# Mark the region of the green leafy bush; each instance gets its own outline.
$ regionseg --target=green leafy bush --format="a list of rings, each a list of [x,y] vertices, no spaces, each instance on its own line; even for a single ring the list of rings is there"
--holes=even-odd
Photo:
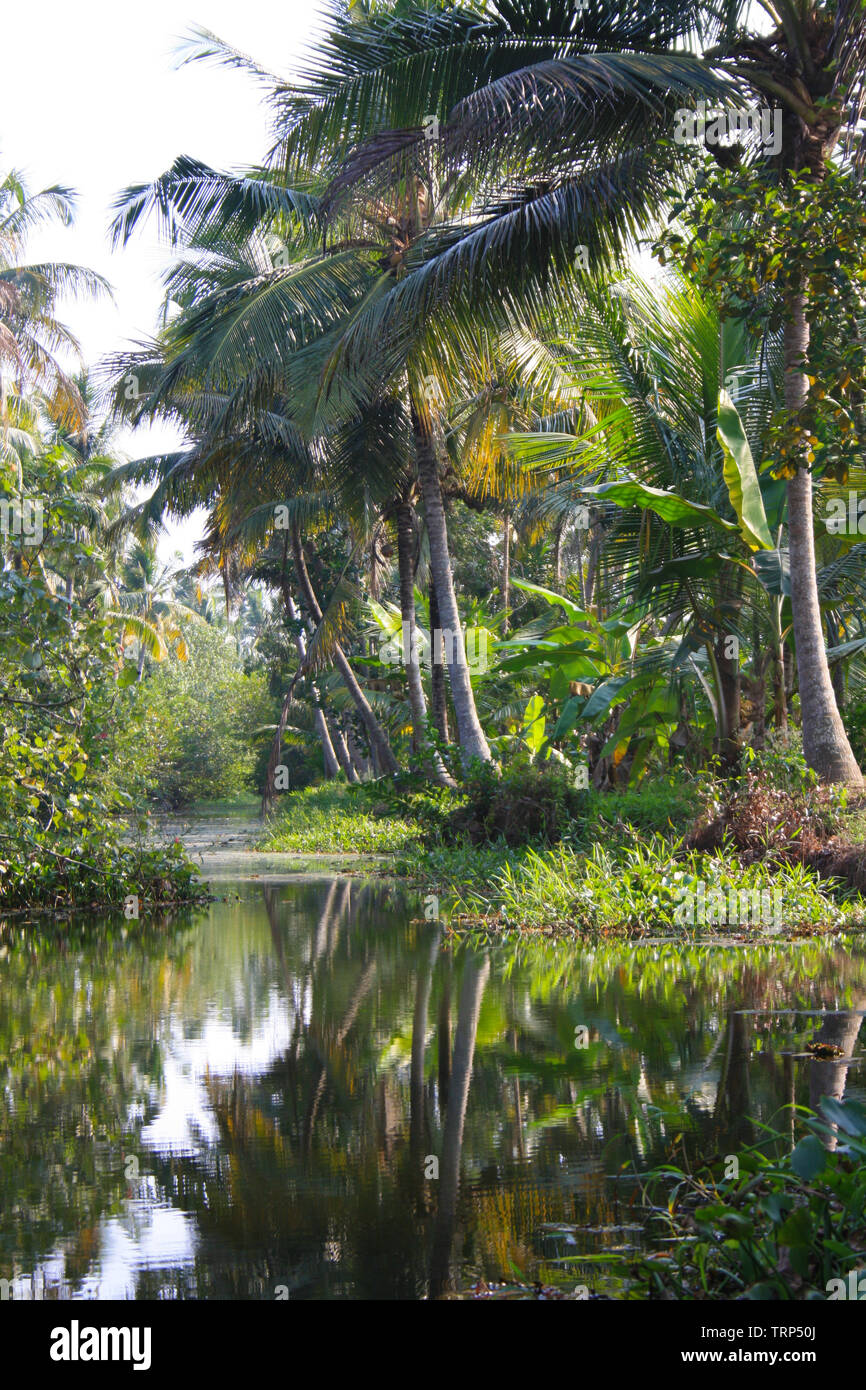
[[[173,809],[200,800],[218,800],[240,790],[252,790],[257,758],[255,731],[275,719],[274,706],[261,673],[245,674],[233,643],[219,629],[206,625],[191,625],[184,634],[189,654],[185,663],[171,657],[152,671],[137,689],[135,707],[137,722],[119,733],[115,749],[116,776],[138,784],[148,797]]]
[[[102,615],[55,593],[39,571],[22,567],[0,570],[0,905],[6,910],[48,907],[56,913],[96,905],[120,905],[129,894],[153,903],[185,899],[195,895],[192,867],[179,847],[165,851],[139,851],[123,843],[118,813],[132,805],[132,791],[111,773],[114,729],[128,723],[134,703],[118,669],[117,644]]]
[[[654,1170],[648,1192],[665,1189],[665,1203],[654,1205],[662,1239],[673,1244],[662,1254],[642,1258],[637,1265],[633,1297],[674,1297],[678,1299],[821,1300],[866,1296],[866,1108],[860,1103],[823,1098],[819,1115],[806,1116],[806,1134],[792,1150],[775,1159],[754,1148],[738,1155],[739,1177],[727,1179],[707,1170],[693,1174],[671,1165]]]
[[[464,799],[447,820],[445,838],[456,840],[465,838],[472,844],[490,843],[500,840],[511,847],[535,842],[555,844],[587,810],[587,792],[576,788],[571,771],[556,765],[535,766],[517,764],[501,776],[489,765],[473,767],[466,777],[462,788]]]

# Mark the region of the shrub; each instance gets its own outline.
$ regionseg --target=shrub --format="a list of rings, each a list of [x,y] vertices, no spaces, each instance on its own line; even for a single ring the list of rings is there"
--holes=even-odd
[[[500,839],[510,846],[537,842],[551,844],[558,842],[587,809],[588,793],[575,788],[570,770],[555,766],[516,766],[501,776],[489,764],[472,768],[462,788],[466,801],[448,816],[445,834],[455,838],[465,837],[473,844],[489,843]]]
[[[171,657],[149,674],[135,693],[137,720],[119,734],[115,756],[119,768],[136,767],[148,797],[174,809],[197,800],[219,800],[239,790],[253,790],[257,753],[253,731],[274,719],[274,708],[261,673],[245,674],[234,646],[220,630],[204,625],[191,625],[185,636],[190,655],[185,663]]]
[[[821,1115],[806,1118],[807,1133],[792,1151],[775,1160],[752,1148],[739,1155],[739,1177],[728,1179],[714,1176],[710,1170],[694,1175],[672,1166],[655,1170],[651,1187],[665,1185],[665,1201],[653,1209],[664,1223],[663,1237],[674,1240],[669,1253],[641,1258],[636,1268],[638,1282],[632,1296],[686,1299],[821,1300],[851,1297],[850,1288],[866,1290],[863,1266],[866,1232],[866,1111],[862,1104],[825,1097],[820,1104]]]

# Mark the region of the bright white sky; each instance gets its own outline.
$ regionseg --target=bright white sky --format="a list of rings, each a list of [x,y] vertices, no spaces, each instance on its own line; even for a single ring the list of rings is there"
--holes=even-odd
[[[176,44],[195,25],[205,27],[275,71],[288,76],[311,35],[316,15],[316,0],[141,0],[29,0],[3,9],[3,75],[0,84],[0,156],[3,168],[14,167],[24,174],[33,190],[56,182],[75,188],[79,195],[77,222],[71,229],[48,228],[32,236],[28,258],[77,262],[101,272],[114,286],[116,304],[68,303],[61,314],[80,340],[88,363],[153,332],[161,296],[159,276],[168,259],[152,228],[138,234],[126,249],[111,255],[106,233],[113,196],[126,185],[149,180],[166,169],[181,152],[220,167],[240,166],[260,159],[269,145],[268,115],[260,86],[244,73],[203,63],[177,69]],[[133,457],[176,444],[166,431],[149,431],[123,437],[123,449]],[[166,560],[180,547],[189,562],[199,527],[189,524],[171,531],[160,547]]]

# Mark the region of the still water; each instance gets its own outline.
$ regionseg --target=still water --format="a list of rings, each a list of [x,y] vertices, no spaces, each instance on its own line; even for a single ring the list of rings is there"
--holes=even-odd
[[[814,1105],[821,1093],[866,1098],[861,1023],[866,1006],[866,941],[693,947],[668,944],[590,948],[552,942],[475,952],[444,939],[411,898],[381,881],[331,878],[217,884],[222,900],[168,924],[118,924],[52,937],[7,928],[0,949],[0,1273],[13,1297],[81,1298],[414,1299],[468,1290],[479,1280],[517,1279],[618,1292],[599,1264],[580,1264],[579,1255],[634,1249],[644,1240],[637,1174],[670,1157],[681,1134],[691,1161],[757,1141],[756,1120],[772,1125],[791,1143],[790,1101]],[[803,1047],[816,1034],[842,1045],[847,1062],[816,1062]]]

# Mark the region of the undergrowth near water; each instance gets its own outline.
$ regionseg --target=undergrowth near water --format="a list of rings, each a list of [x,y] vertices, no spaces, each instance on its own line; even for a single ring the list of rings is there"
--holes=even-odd
[[[420,839],[421,829],[419,824],[408,819],[374,814],[363,797],[344,783],[334,782],[292,793],[287,805],[265,828],[256,848],[268,852],[343,853],[380,854],[404,851]]]

